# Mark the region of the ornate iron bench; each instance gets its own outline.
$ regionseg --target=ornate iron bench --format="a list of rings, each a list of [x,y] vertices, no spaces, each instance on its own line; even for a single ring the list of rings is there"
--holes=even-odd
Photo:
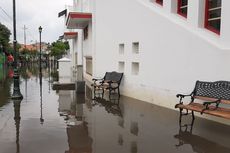
[[[91,85],[94,87],[94,95],[96,90],[102,90],[102,98],[104,95],[104,91],[107,90],[109,91],[109,96],[111,96],[112,92],[115,92],[117,90],[118,95],[120,96],[120,92],[119,88],[123,75],[123,73],[119,73],[114,71],[112,72],[106,72],[103,78],[99,79],[93,78],[92,80],[95,82]]]
[[[188,95],[178,94],[177,93],[176,97],[179,98],[179,103],[175,105],[175,108],[179,108],[180,112],[180,114],[179,121],[181,125],[181,119],[183,115],[193,114],[192,115],[192,125],[195,119],[194,114],[194,110],[195,112],[199,112],[202,114],[207,114],[228,119],[230,119],[230,82],[226,81],[207,82],[197,81],[194,89],[192,93]],[[191,98],[190,102],[188,104],[184,104],[183,99],[183,98],[187,97],[187,96]],[[187,110],[184,114],[183,109]],[[188,111],[189,109],[191,112],[190,114]],[[204,101],[206,102],[200,102],[202,101],[200,100]]]

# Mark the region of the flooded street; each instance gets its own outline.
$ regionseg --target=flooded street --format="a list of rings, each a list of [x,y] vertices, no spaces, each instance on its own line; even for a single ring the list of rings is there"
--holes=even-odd
[[[52,83],[54,79],[51,74],[52,70],[48,69],[43,69],[43,76],[41,85],[38,75],[37,68],[33,68],[22,69],[20,88],[24,98],[22,101],[14,101],[9,98],[12,91],[12,79],[9,78],[11,71],[4,68],[0,68],[0,153],[230,153],[230,127],[225,125],[203,119],[196,118],[192,133],[188,127],[187,131],[183,128],[179,128],[178,122],[179,112],[171,110],[123,96],[110,102],[99,98],[93,100],[91,87],[86,86],[86,93],[77,95],[74,90],[62,90],[56,91],[52,90]],[[183,122],[190,122],[189,118]]]

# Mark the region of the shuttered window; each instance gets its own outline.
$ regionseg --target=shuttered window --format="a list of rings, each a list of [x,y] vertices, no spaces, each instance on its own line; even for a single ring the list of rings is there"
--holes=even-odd
[[[220,34],[221,22],[221,8],[222,0],[206,0],[205,17],[205,28],[209,29],[209,30],[218,34]]]
[[[182,16],[187,18],[188,3],[188,0],[178,0],[178,9],[177,10],[178,14]]]
[[[161,5],[163,5],[163,0],[156,0],[156,4],[157,3]]]

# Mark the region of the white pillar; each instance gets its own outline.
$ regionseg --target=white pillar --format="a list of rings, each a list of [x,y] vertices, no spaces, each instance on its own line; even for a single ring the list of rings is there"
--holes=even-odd
[[[172,13],[176,13],[177,11],[177,0],[164,0],[163,5],[164,9],[168,12]]]
[[[205,10],[205,0],[188,0],[188,12],[187,19],[189,23],[193,26],[198,27],[204,27]]]
[[[78,30],[78,35],[77,48],[78,46],[77,53],[78,53],[77,60],[78,61],[77,68],[77,75],[76,88],[76,92],[79,93],[84,93],[85,91],[85,82],[83,78],[83,30]]]
[[[77,61],[78,61],[77,65],[83,65],[83,30],[78,30],[78,34],[77,45],[77,54],[78,52]]]

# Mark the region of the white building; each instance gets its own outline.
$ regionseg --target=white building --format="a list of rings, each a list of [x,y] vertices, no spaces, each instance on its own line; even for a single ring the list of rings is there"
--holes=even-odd
[[[89,80],[93,77],[103,77],[106,71],[120,71],[125,73],[121,87],[121,94],[169,108],[174,109],[174,106],[178,101],[175,96],[178,93],[191,93],[194,87],[196,80],[210,81],[225,80],[230,80],[230,70],[228,67],[230,63],[230,20],[229,16],[230,12],[230,0],[92,0],[73,0],[73,7],[67,8],[65,21],[66,29],[64,34],[66,39],[70,41],[73,61],[73,66],[79,65],[83,64],[84,72],[84,77]]]

